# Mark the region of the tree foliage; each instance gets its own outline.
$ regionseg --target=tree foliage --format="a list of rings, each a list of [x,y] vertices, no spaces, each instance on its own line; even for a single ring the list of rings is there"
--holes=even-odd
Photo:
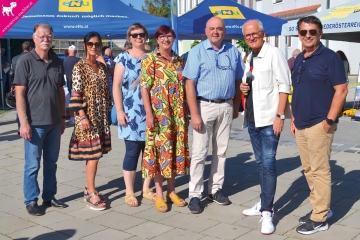
[[[144,4],[142,7],[142,11],[149,13],[153,15],[163,17],[170,18],[171,16],[170,1],[172,0],[144,0]]]
[[[196,40],[191,44],[191,48],[192,48],[199,44],[201,42],[197,40]]]
[[[242,48],[244,52],[247,52],[245,53],[249,54],[251,50],[246,43],[245,40],[241,39],[242,40],[238,40],[236,41],[237,47],[238,48]]]

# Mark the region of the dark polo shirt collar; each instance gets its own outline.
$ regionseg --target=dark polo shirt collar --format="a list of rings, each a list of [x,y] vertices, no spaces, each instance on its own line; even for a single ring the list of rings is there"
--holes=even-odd
[[[323,42],[320,42],[319,46],[310,56],[306,57],[309,58],[313,56],[320,55],[323,51],[325,47],[322,43]],[[306,50],[303,50],[301,54],[304,59],[304,55],[306,52]]]
[[[30,52],[31,56],[32,56],[38,61],[44,61],[44,60],[40,58],[38,54],[36,53],[35,49],[32,49]],[[53,60],[52,55],[49,51],[48,56],[48,64],[50,64]]]

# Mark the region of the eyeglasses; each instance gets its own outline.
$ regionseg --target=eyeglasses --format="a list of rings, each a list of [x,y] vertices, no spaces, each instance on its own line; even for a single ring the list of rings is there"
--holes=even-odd
[[[300,30],[299,32],[301,36],[306,36],[307,34],[307,32],[309,32],[311,36],[315,36],[317,34],[317,30],[313,29],[309,30]]]
[[[87,42],[86,45],[91,48],[95,45],[95,48],[99,48],[100,46],[100,42]]]
[[[216,61],[216,67],[222,70],[232,69],[231,64],[231,62],[229,56],[225,54],[220,54],[222,53],[218,54],[217,54],[215,59]],[[220,61],[219,59],[220,57]]]
[[[305,69],[303,66],[303,65],[305,61],[302,61],[302,64],[298,69],[297,83],[299,83],[301,78],[301,74]]]
[[[158,37],[160,38],[159,39],[163,40],[168,39],[170,40],[174,38],[174,36],[170,35],[162,35]]]
[[[42,40],[46,39],[44,38],[48,39],[52,39],[53,37],[53,35],[48,35],[44,36],[46,35],[43,36],[33,35],[41,39]]]
[[[131,34],[129,35],[133,38],[137,38],[139,35],[142,39],[143,38],[147,35],[144,33],[133,33],[135,34]]]
[[[247,41],[248,40],[252,37],[255,38],[259,38],[260,36],[260,34],[259,33],[264,31],[262,30],[260,30],[260,31],[249,34],[244,35],[244,37]]]

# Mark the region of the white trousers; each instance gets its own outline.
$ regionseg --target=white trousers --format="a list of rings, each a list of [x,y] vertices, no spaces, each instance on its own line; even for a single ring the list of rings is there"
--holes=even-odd
[[[211,170],[208,182],[208,194],[214,194],[217,190],[222,188],[224,180],[226,156],[230,134],[233,115],[233,100],[231,99],[223,103],[211,103],[203,101],[198,101],[198,105],[203,123],[201,132],[193,131],[193,136],[192,153],[190,169],[189,198],[196,197],[201,198],[204,189],[203,180],[205,161],[208,151],[210,139],[211,137],[213,152],[212,150]]]

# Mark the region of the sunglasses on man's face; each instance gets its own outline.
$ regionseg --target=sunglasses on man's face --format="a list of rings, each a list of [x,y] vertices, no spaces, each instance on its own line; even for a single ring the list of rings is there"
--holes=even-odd
[[[300,30],[299,32],[301,36],[306,36],[307,34],[308,31],[311,36],[315,36],[317,34],[317,30],[313,29],[309,30]]]
[[[91,48],[95,45],[96,48],[100,47],[100,42],[87,42],[86,45]]]
[[[133,33],[135,34],[131,34],[129,35],[133,38],[137,38],[139,35],[142,39],[143,38],[145,37],[145,33]]]

